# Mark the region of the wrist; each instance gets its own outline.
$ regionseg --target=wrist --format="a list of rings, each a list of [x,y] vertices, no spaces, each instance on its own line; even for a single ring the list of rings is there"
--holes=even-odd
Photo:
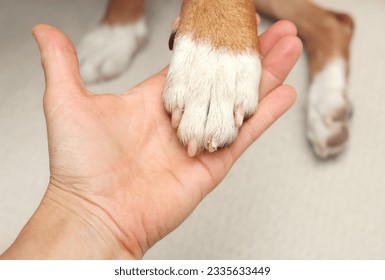
[[[97,206],[76,194],[75,193],[58,188],[50,184],[40,205],[27,224],[23,229],[12,246],[2,255],[2,258],[11,259],[134,259],[143,257],[139,252],[132,252],[128,247],[124,246],[122,241],[123,237],[118,228],[107,214]]]

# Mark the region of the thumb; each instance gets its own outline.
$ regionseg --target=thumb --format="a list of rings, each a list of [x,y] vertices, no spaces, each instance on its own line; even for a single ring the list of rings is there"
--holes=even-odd
[[[80,76],[77,55],[74,47],[72,43],[63,32],[51,26],[42,24],[34,27],[32,33],[39,47],[41,55],[42,64],[45,76],[46,84],[46,95],[59,95],[59,98],[65,96],[60,96],[61,94],[65,94],[67,98],[71,95],[77,95],[81,92],[85,92],[83,83]],[[48,97],[55,97],[53,96],[45,96]]]

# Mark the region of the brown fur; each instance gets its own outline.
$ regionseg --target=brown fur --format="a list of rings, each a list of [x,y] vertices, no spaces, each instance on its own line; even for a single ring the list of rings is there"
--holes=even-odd
[[[177,32],[178,35],[185,35],[192,36],[193,40],[200,42],[209,42],[214,48],[230,50],[235,53],[246,52],[250,52],[259,53],[257,31],[257,24],[253,0],[184,0],[183,2],[179,25]]]
[[[123,24],[134,22],[138,20],[143,16],[144,8],[144,0],[110,0],[108,4],[107,10],[105,15],[103,21],[104,22],[110,25]]]

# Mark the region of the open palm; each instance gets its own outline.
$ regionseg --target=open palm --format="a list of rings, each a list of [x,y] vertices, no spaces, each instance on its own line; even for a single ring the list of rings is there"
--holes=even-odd
[[[261,100],[257,113],[243,124],[237,139],[232,145],[212,154],[204,153],[191,159],[184,148],[180,143],[162,104],[162,92],[167,72],[167,68],[122,95],[111,94],[93,95],[86,90],[80,78],[75,50],[69,40],[64,34],[50,26],[42,25],[35,27],[34,34],[41,50],[43,66],[46,77],[46,90],[44,98],[44,106],[47,124],[51,175],[49,191],[66,192],[81,198],[87,203],[102,209],[120,231],[119,239],[135,258],[141,258],[148,248],[178,226],[210,191],[224,178],[237,158],[277,119],[291,106],[295,98],[295,92],[291,87],[282,85],[285,78],[300,55],[302,48],[293,25],[287,22],[279,22],[261,36],[261,50],[263,57],[263,71],[260,94]]]

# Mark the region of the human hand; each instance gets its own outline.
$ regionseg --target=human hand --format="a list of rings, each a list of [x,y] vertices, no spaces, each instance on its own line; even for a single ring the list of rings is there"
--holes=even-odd
[[[282,83],[302,52],[302,44],[296,36],[296,28],[290,22],[278,22],[260,37],[261,51],[263,58],[263,71],[260,92],[260,103],[256,114],[243,124],[235,143],[212,154],[204,153],[192,158],[187,155],[186,148],[181,145],[162,104],[162,92],[168,68],[121,95],[112,94],[94,95],[87,91],[80,78],[77,59],[74,47],[65,35],[53,27],[42,25],[35,27],[33,33],[40,48],[46,81],[46,89],[44,97],[44,107],[47,125],[50,163],[50,182],[42,204],[51,205],[49,209],[63,209],[78,217],[85,228],[93,228],[87,238],[100,240],[113,239],[124,253],[114,253],[113,257],[141,258],[150,247],[175,228],[188,216],[204,197],[218,185],[242,153],[273,123],[291,106],[295,99],[295,89]],[[93,247],[100,243],[94,242]]]

